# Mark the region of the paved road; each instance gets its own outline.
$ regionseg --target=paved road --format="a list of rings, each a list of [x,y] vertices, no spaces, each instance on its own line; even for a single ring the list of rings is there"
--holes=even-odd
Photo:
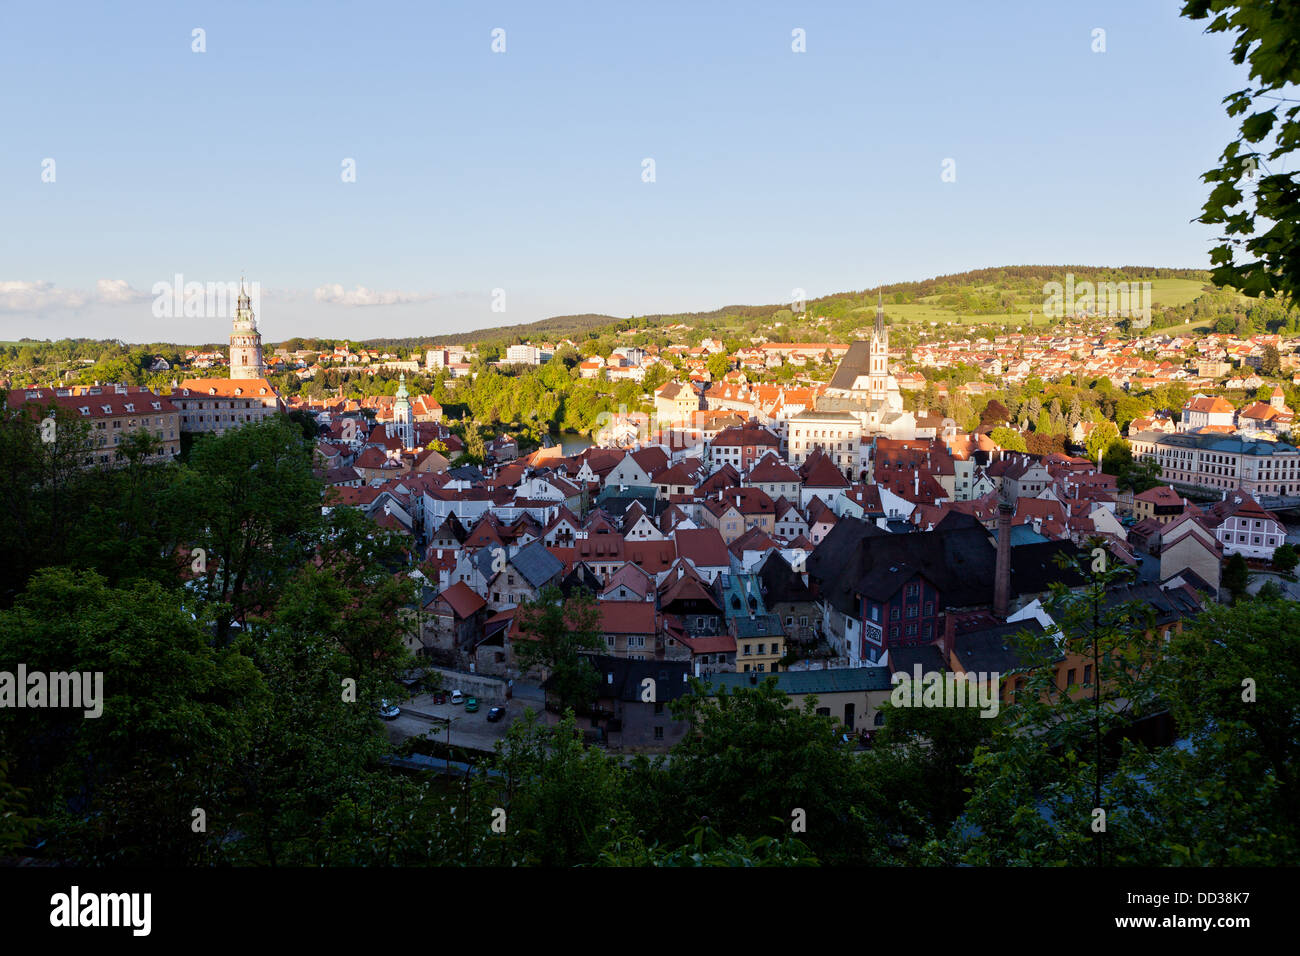
[[[389,738],[396,743],[410,737],[423,736],[446,743],[448,739],[447,719],[451,721],[450,734],[450,746],[470,748],[492,752],[495,741],[504,736],[512,721],[521,716],[526,706],[540,709],[533,702],[514,699],[507,703],[507,715],[498,722],[488,722],[487,717],[489,706],[481,702],[479,712],[467,713],[464,705],[434,704],[432,695],[420,695],[412,699],[398,704],[402,712],[397,719],[387,722]]]
[[[1300,601],[1300,582],[1289,581],[1274,573],[1265,571],[1256,571],[1252,570],[1247,588],[1247,592],[1252,595],[1257,593],[1266,581],[1272,581],[1281,587],[1284,595],[1291,600]]]

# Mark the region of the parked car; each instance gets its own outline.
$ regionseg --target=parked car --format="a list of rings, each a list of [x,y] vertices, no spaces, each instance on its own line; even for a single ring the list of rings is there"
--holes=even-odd
[[[479,703],[476,697],[470,697],[465,700],[465,710],[469,713],[477,712],[479,708]]]
[[[379,707],[379,714],[382,719],[389,720],[397,719],[401,712],[399,708],[386,699],[381,699]]]
[[[504,707],[498,706],[493,706],[487,714],[487,720],[490,722],[495,722],[499,721],[504,717],[506,712]]]
[[[447,694],[440,692],[433,694],[433,704],[440,705],[447,703]]]
[[[450,703],[454,705],[459,705],[465,702],[465,698],[463,694],[460,690],[454,690],[451,695]]]

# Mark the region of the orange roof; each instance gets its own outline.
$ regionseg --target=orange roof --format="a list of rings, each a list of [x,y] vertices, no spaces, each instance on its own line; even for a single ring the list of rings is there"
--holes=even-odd
[[[1207,397],[1203,396],[1188,401],[1184,408],[1189,411],[1209,413],[1231,413],[1235,410],[1232,405],[1220,396]]]
[[[438,595],[437,599],[446,603],[458,618],[466,619],[485,606],[487,602],[464,582],[456,582]]]
[[[255,379],[228,379],[212,378],[210,379],[188,379],[180,382],[177,389],[173,390],[173,395],[178,393],[183,396],[194,396],[210,395],[220,397],[278,397],[274,388],[269,381],[263,378]]]

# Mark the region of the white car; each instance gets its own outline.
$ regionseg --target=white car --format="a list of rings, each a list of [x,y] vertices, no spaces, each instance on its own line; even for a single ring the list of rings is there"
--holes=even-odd
[[[456,705],[463,704],[465,698],[461,690],[454,690],[451,695],[451,704]]]
[[[393,705],[386,699],[380,700],[379,713],[382,719],[389,720],[397,719],[401,712],[397,706]]]

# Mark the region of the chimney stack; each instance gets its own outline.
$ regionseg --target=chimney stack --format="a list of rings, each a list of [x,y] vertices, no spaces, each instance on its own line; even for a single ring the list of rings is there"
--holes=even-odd
[[[955,642],[955,625],[956,621],[954,613],[948,612],[944,614],[944,623],[941,647],[944,659],[949,659],[952,653]]]
[[[1010,576],[1010,553],[1011,521],[1015,506],[1004,491],[998,503],[998,525],[997,548],[995,571],[995,587],[993,605],[993,614],[1000,620],[1006,620],[1009,602]]]

